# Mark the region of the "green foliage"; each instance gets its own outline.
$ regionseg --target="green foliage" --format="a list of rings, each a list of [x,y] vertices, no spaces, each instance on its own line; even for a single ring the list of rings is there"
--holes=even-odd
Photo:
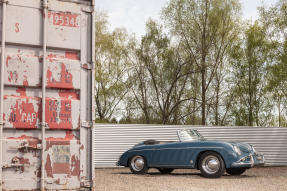
[[[95,90],[96,106],[97,110],[96,114],[96,118],[99,118],[99,121],[110,121],[115,114],[119,108],[118,107],[122,100],[123,100],[129,89],[129,82],[128,77],[126,73],[129,67],[129,63],[127,58],[129,42],[128,36],[126,30],[122,29],[116,29],[109,33],[108,27],[107,16],[103,13],[99,12],[97,15],[96,26],[96,62],[95,85]]]
[[[241,17],[241,6],[239,0],[170,0],[162,12],[163,25],[151,19],[146,24],[146,34],[138,41],[124,29],[117,29],[110,31],[108,27],[107,16],[102,12],[97,13],[96,34],[96,96],[97,122],[106,123],[130,123],[208,125],[269,126],[287,126],[287,0],[279,0],[275,6],[267,9],[263,7],[259,7],[260,18],[254,22],[244,21]]]

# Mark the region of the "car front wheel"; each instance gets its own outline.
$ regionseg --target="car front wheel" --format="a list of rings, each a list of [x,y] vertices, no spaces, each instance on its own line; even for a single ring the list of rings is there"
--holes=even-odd
[[[167,174],[171,173],[174,169],[170,168],[158,168],[159,172],[162,174]]]
[[[239,175],[243,174],[246,170],[246,168],[228,168],[230,169],[226,169],[226,172],[231,175]]]
[[[133,156],[129,161],[129,167],[132,173],[137,174],[145,174],[148,170],[147,164],[145,158],[141,156],[137,155],[138,156]]]
[[[218,153],[210,151],[209,151],[202,154],[199,160],[199,168],[203,176],[209,178],[218,178],[222,176],[224,174],[225,170],[225,164],[222,158]]]

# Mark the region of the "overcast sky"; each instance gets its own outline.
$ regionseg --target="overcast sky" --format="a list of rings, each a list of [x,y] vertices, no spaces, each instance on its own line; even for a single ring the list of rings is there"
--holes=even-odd
[[[148,18],[159,19],[161,10],[166,4],[170,0],[96,0],[97,8],[101,10],[105,10],[109,16],[109,21],[111,25],[111,29],[118,27],[125,27],[131,33],[135,33],[137,37],[142,36],[145,32],[145,24]],[[257,19],[257,7],[261,5],[263,1],[265,6],[269,6],[276,3],[277,0],[241,0],[243,7],[243,16],[246,20],[252,18],[252,20]]]

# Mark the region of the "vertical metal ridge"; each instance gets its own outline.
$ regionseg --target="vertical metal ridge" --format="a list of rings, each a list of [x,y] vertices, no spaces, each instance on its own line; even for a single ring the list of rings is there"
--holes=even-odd
[[[287,128],[250,127],[208,127],[196,126],[156,125],[113,125],[115,124],[107,125],[97,124],[97,128],[95,128],[94,142],[95,146],[93,150],[95,156],[94,161],[96,168],[109,167],[115,167],[115,164],[119,156],[125,151],[139,142],[149,139],[154,139],[166,141],[177,141],[176,130],[181,129],[190,128],[199,130],[199,132],[209,140],[235,141],[246,142],[252,144],[258,152],[262,152],[265,156],[267,166],[287,165]]]
[[[92,62],[92,66],[91,79],[92,79],[91,86],[91,100],[92,98],[91,105],[92,113],[91,120],[92,118],[91,139],[91,145],[92,151],[94,150],[95,146],[95,144],[93,140],[96,139],[95,134],[95,123],[94,125],[95,117],[95,99],[94,94],[95,68],[95,46],[96,38],[96,7],[95,0],[92,0],[92,24],[91,22],[92,31],[91,29],[92,35],[91,49],[92,53],[91,52],[92,59],[91,57]],[[92,174],[91,172],[92,180],[92,190],[94,191],[96,182],[95,181],[95,162],[94,164],[95,153],[93,152],[91,152],[91,160],[90,160],[92,168]]]
[[[45,152],[46,142],[45,137],[46,139],[46,121],[45,117],[46,115],[45,111],[46,99],[46,69],[47,41],[47,23],[48,11],[47,13],[48,7],[48,2],[47,0],[43,0],[43,50],[42,69],[42,126],[42,138],[41,163],[41,191],[45,191]]]
[[[4,121],[3,117],[4,107],[4,71],[5,63],[4,65],[5,59],[5,53],[6,35],[6,0],[3,0],[1,1],[2,5],[2,29],[1,48],[1,71],[0,69],[1,76],[1,84],[0,91],[1,96],[0,100],[1,104],[0,109],[0,191],[4,190],[3,189],[2,182],[3,184],[3,174],[2,170],[3,156],[3,144],[2,146],[3,138]]]

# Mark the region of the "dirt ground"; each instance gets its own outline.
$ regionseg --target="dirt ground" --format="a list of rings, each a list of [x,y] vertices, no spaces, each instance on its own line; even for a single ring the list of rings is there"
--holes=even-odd
[[[96,190],[99,191],[287,191],[287,167],[265,167],[261,168],[255,168],[247,170],[242,176],[231,176],[226,174],[218,179],[208,179],[201,176],[199,171],[195,170],[175,170],[169,175],[163,175],[152,169],[145,175],[135,175],[130,172],[128,168],[112,169],[96,169]]]

